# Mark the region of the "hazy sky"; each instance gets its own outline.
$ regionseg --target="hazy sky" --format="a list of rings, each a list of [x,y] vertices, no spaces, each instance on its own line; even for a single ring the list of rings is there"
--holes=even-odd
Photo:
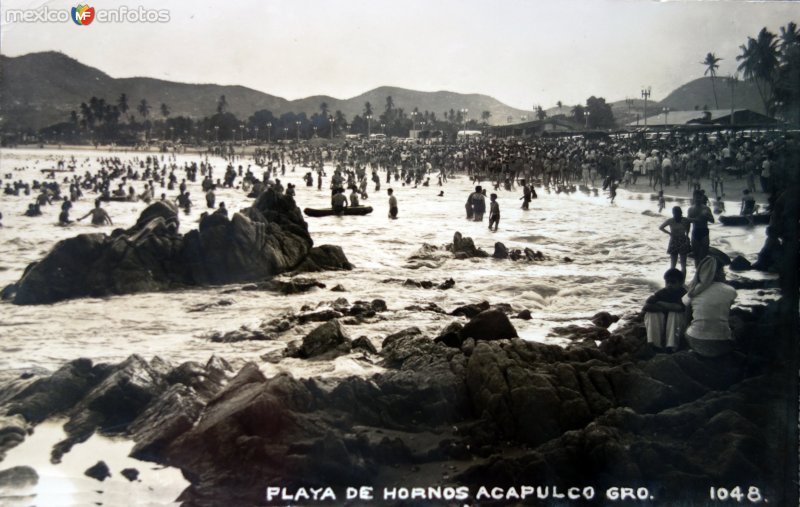
[[[590,95],[602,96],[610,101],[639,96],[642,86],[652,86],[652,99],[660,99],[684,82],[703,75],[702,60],[709,51],[721,58],[719,76],[734,73],[739,46],[765,26],[774,32],[791,20],[800,23],[800,3],[794,2],[599,0],[402,0],[248,0],[232,2],[196,0],[83,1],[98,9],[122,6],[169,10],[168,23],[101,23],[79,26],[70,21],[58,23],[6,23],[8,9],[70,9],[78,4],[61,1],[2,0],[1,52],[8,56],[57,49],[114,77],[146,76],[176,81],[242,85],[289,99],[322,94],[346,99],[383,84],[427,91],[442,90],[488,94],[512,106],[529,110],[536,103],[551,108],[559,99],[568,105],[583,102]]]

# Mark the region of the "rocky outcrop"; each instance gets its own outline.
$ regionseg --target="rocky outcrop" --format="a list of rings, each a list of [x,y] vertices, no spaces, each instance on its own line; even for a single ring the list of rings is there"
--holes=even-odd
[[[340,247],[325,245],[315,248],[299,209],[291,197],[276,194],[270,190],[261,195],[254,205],[229,219],[219,214],[205,215],[197,228],[182,236],[178,231],[177,209],[164,202],[153,203],[144,210],[136,224],[128,230],[117,229],[110,237],[104,234],[83,234],[61,241],[40,261],[30,266],[16,285],[6,292],[16,304],[39,304],[86,296],[102,296],[164,290],[176,287],[258,281],[298,268],[301,272],[352,268]]]
[[[73,440],[96,431],[129,435],[136,443],[134,455],[180,468],[191,484],[180,500],[193,505],[263,503],[265,485],[276,484],[286,488],[331,486],[340,494],[352,484],[434,486],[442,483],[478,486],[518,486],[524,484],[589,484],[597,488],[624,485],[648,485],[660,504],[684,504],[686,492],[707,494],[708,484],[757,483],[773,505],[797,504],[778,464],[792,462],[788,429],[797,423],[790,408],[797,400],[784,386],[797,371],[782,353],[775,321],[780,304],[768,308],[732,312],[731,324],[740,352],[711,361],[688,351],[655,355],[647,350],[645,331],[640,319],[625,319],[606,331],[611,335],[599,344],[580,340],[565,348],[512,338],[486,340],[467,337],[459,346],[431,338],[414,326],[386,336],[379,351],[385,371],[367,378],[351,377],[341,380],[297,379],[285,373],[266,379],[255,363],[246,364],[231,379],[229,366],[218,360],[173,367],[157,359],[147,362],[135,355],[119,365],[96,365],[83,361],[68,365],[49,377],[38,379],[3,406],[36,419],[58,414],[68,417],[65,429]],[[311,333],[303,346],[312,358],[321,356],[345,343],[344,328],[332,320]],[[460,336],[468,326],[449,325],[440,336]],[[453,466],[452,476],[430,472]],[[506,315],[497,309],[487,309],[472,320],[488,313]]]
[[[482,258],[489,257],[488,253],[481,249],[476,247],[472,238],[461,236],[463,235],[459,232],[454,233],[453,243],[447,247],[454,254],[455,258],[460,259],[475,258],[473,257]]]

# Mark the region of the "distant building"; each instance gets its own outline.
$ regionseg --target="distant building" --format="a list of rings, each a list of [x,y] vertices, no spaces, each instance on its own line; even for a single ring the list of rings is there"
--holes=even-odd
[[[490,130],[492,135],[500,137],[507,137],[511,136],[524,137],[551,135],[557,135],[563,133],[569,133],[581,130],[576,124],[563,118],[549,118],[506,125],[493,126]]]
[[[731,118],[733,118],[733,124],[740,126],[770,126],[779,122],[775,119],[748,109],[735,109],[732,117],[730,109],[723,110],[717,109],[715,110],[699,110],[659,112],[647,118],[646,124],[648,128],[670,128],[697,125],[731,125]],[[641,119],[637,121],[628,123],[625,127],[645,127],[645,121]]]

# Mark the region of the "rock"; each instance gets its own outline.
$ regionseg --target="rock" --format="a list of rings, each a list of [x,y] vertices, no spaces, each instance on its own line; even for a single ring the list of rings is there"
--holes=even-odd
[[[382,299],[374,299],[371,303],[372,309],[376,312],[380,312],[387,311],[388,308],[386,302]]]
[[[410,287],[408,286],[420,288],[421,284],[412,279],[408,279],[403,282],[403,286],[406,287]]]
[[[496,242],[494,246],[494,252],[492,255],[493,258],[500,259],[509,259],[509,252],[504,244],[500,242]]]
[[[377,355],[378,353],[377,349],[367,337],[361,336],[352,341],[352,349],[354,350],[358,349],[368,353]]]
[[[332,245],[321,245],[311,249],[302,263],[295,268],[295,273],[302,273],[339,270],[352,270],[353,266],[347,259],[340,246]]]
[[[338,320],[334,319],[319,326],[313,330],[303,338],[302,345],[300,349],[301,358],[315,358],[319,356],[323,356],[329,359],[350,352],[352,345],[351,340]]]
[[[299,210],[292,199],[269,190],[262,195],[254,206],[234,215],[230,220],[220,215],[208,215],[201,219],[199,227],[182,236],[177,231],[175,210],[168,204],[157,202],[145,208],[134,228],[116,231],[110,237],[103,234],[83,234],[61,241],[40,261],[31,266],[20,280],[14,304],[40,304],[80,297],[94,297],[171,289],[175,287],[246,282],[265,279],[289,271],[305,260],[321,262],[320,255],[330,261],[341,250],[334,247],[318,249],[309,260],[312,242]]]
[[[460,348],[462,345],[463,340],[460,333],[464,326],[459,321],[453,321],[444,328],[434,340],[434,342],[443,344],[449,347]]]
[[[447,290],[455,286],[455,281],[451,278],[449,278],[437,286],[438,289],[443,290]]]
[[[221,307],[233,305],[234,303],[232,300],[224,299],[213,303],[201,304],[192,306],[186,311],[191,313],[198,312],[204,312],[212,308],[217,307]]]
[[[593,325],[594,326],[580,326],[572,324],[571,325],[560,327],[555,327],[551,329],[550,334],[552,336],[557,336],[574,340],[589,340],[600,341],[608,339],[612,334],[605,328]]]
[[[471,318],[475,316],[484,311],[488,310],[491,307],[487,301],[482,302],[477,304],[470,304],[459,307],[452,311],[449,315],[460,316],[465,316]]]
[[[0,462],[4,459],[7,451],[23,442],[27,435],[29,430],[29,426],[22,416],[17,415],[13,416],[0,416]]]
[[[4,301],[10,300],[14,299],[18,289],[18,284],[14,283],[5,286],[0,293],[0,298]]]
[[[487,252],[475,247],[472,238],[462,236],[460,232],[455,232],[451,250],[458,259],[463,259],[476,257],[481,258],[490,256]]]
[[[743,271],[750,270],[752,267],[751,263],[745,258],[743,256],[739,255],[732,260],[729,268],[733,271]]]
[[[480,313],[467,322],[459,334],[462,339],[469,338],[473,338],[476,340],[496,340],[517,337],[517,333],[506,314],[499,310],[495,309],[490,309]]]
[[[446,314],[447,312],[436,304],[432,302],[430,302],[424,305],[411,305],[403,309],[414,312],[422,312],[427,311],[440,314]]]
[[[336,292],[344,292],[348,291],[340,284],[338,284],[331,288],[331,291]]]
[[[619,321],[619,317],[610,314],[610,313],[604,311],[596,314],[590,319],[596,326],[607,329],[610,325]]]
[[[517,318],[524,320],[530,320],[532,319],[532,315],[530,310],[526,309],[521,311],[517,314]]]
[[[274,290],[286,295],[304,293],[316,288],[324,288],[327,286],[319,280],[300,277],[295,277],[288,281],[274,281],[270,283]]]
[[[139,472],[137,469],[133,468],[124,468],[120,473],[120,474],[131,482],[133,482],[137,480],[139,476]]]
[[[539,251],[534,251],[529,248],[524,248],[524,255],[528,261],[542,261],[546,259],[543,253]]]
[[[107,478],[111,477],[110,471],[108,467],[104,461],[98,461],[96,464],[89,468],[83,474],[102,482]]]
[[[563,259],[564,262],[567,263],[572,263],[573,261],[574,260],[569,257],[565,256]]]
[[[0,471],[0,498],[4,498],[10,501],[12,497],[9,493],[16,493],[21,490],[37,485],[39,477],[35,470],[28,466],[17,466]]]

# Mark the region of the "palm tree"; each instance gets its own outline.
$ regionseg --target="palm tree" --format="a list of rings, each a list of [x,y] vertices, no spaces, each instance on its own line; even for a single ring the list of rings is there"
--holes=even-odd
[[[151,107],[149,105],[146,99],[142,99],[137,107],[137,109],[138,113],[142,116],[143,120],[146,120],[149,115]]]
[[[386,99],[385,111],[389,112],[394,108],[394,104],[393,99],[391,96],[387,96]]]
[[[128,99],[126,94],[122,93],[119,97],[117,103],[119,110],[123,115],[126,114],[129,109]]]
[[[491,116],[491,112],[487,110],[486,110],[481,113],[481,118],[484,123],[487,124],[489,119]]]
[[[780,45],[783,56],[785,54],[787,49],[795,45],[800,45],[800,33],[797,29],[797,24],[794,22],[789,22],[786,27],[781,27],[780,30],[781,33],[780,38],[781,40]]]
[[[364,115],[371,115],[372,113],[372,107],[370,102],[368,100],[364,105]]]
[[[319,108],[320,106],[321,115],[324,117],[328,117],[329,105],[324,101],[320,104]]]
[[[217,112],[218,114],[222,114],[226,112],[228,108],[228,104],[225,95],[221,95],[218,100],[217,107]]]
[[[559,113],[561,113],[561,110],[563,106],[562,100],[561,102],[560,100],[556,102],[558,103],[556,104],[559,110]]]
[[[706,71],[705,69],[704,75],[710,75],[711,79],[712,89],[714,95],[715,101],[715,105],[716,109],[720,109],[719,108],[715,86],[716,71],[719,67],[718,62],[721,61],[721,58],[717,58],[714,53],[709,52],[706,56],[704,61],[699,63],[706,66]]]
[[[778,65],[778,42],[775,35],[763,27],[756,39],[748,36],[747,45],[741,45],[742,54],[736,57],[737,61],[741,61],[738,70],[743,72],[744,77],[755,82],[765,110],[769,114],[772,109],[772,97]]]
[[[170,110],[167,104],[163,103],[162,103],[160,107],[160,111],[162,115],[165,119],[169,117],[170,113]]]

